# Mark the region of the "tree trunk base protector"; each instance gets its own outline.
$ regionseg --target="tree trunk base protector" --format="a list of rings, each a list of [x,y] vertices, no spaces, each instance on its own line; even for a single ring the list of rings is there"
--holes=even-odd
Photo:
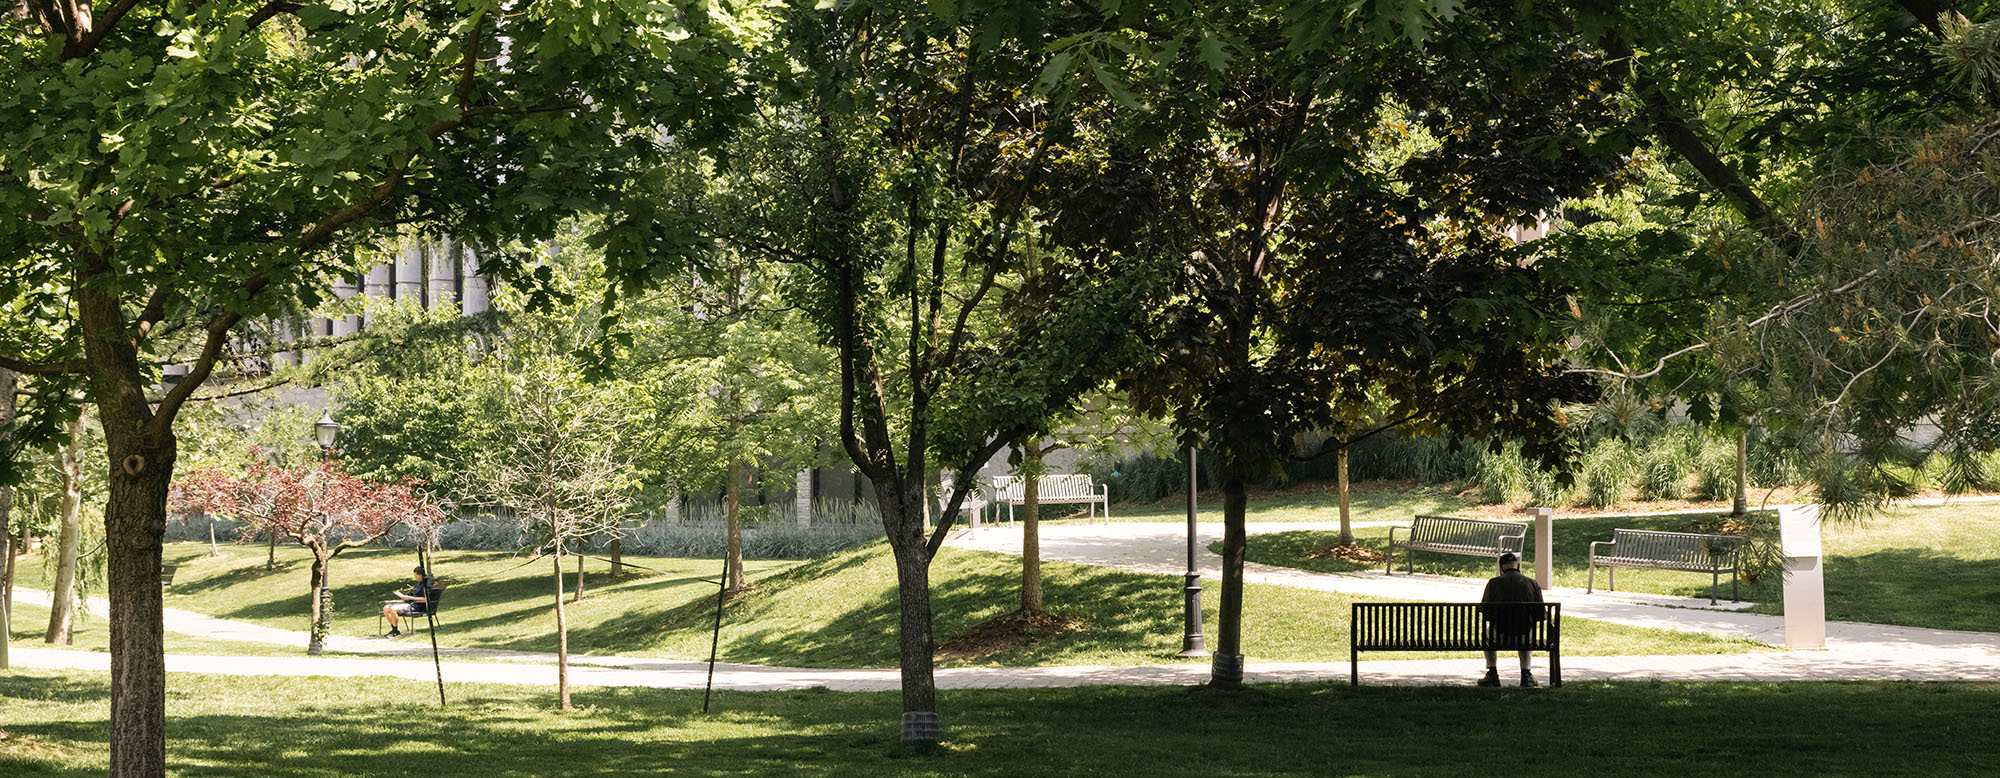
[[[1243,654],[1215,654],[1212,658],[1212,665],[1210,686],[1225,689],[1235,689],[1243,686],[1245,659]]]
[[[941,742],[941,718],[936,712],[920,711],[904,712],[901,740],[903,746],[911,748],[930,748]]]

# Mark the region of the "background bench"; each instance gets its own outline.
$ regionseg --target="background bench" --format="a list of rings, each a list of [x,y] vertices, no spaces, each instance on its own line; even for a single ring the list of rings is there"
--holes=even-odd
[[[1739,601],[1737,553],[1744,539],[1738,536],[1621,529],[1615,529],[1613,540],[1592,542],[1589,551],[1590,574],[1586,592],[1594,592],[1594,568],[1600,564],[1607,567],[1609,579],[1608,589],[1615,592],[1615,569],[1620,566],[1693,572],[1711,572],[1711,604],[1716,604],[1720,573],[1726,571],[1732,574],[1732,601]]]
[[[1105,523],[1109,524],[1108,486],[1096,485],[1088,474],[1042,476],[1038,480],[1038,504],[1088,504],[1091,508],[1090,518],[1094,520],[1097,506],[1102,505]],[[995,492],[994,505],[1007,504],[1008,522],[1013,522],[1013,506],[1024,504],[1024,479],[1018,476],[1001,476],[993,481]]]
[[[1521,523],[1420,515],[1415,517],[1406,539],[1398,541],[1395,534],[1402,527],[1391,527],[1385,564],[1385,574],[1392,573],[1394,549],[1401,548],[1409,552],[1424,551],[1495,558],[1503,552],[1521,553],[1527,527]],[[1414,573],[1414,560],[1406,553],[1409,571]]]
[[[1490,633],[1478,603],[1353,603],[1350,634],[1351,685],[1358,685],[1358,654],[1363,651],[1546,651],[1549,657],[1550,686],[1561,687],[1560,658],[1560,603],[1495,603],[1487,608],[1522,609],[1521,618],[1531,618],[1532,609],[1542,609],[1542,619],[1533,623],[1526,635],[1513,636]]]

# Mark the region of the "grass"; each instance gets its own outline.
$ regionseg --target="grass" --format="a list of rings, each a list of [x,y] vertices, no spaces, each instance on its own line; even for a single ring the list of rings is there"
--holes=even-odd
[[[886,545],[877,543],[803,563],[752,564],[754,587],[732,598],[720,637],[720,658],[730,662],[820,668],[895,667],[897,616],[894,576]],[[1046,605],[1081,619],[1086,628],[1025,641],[995,655],[945,660],[946,665],[1024,666],[1084,664],[1128,665],[1169,662],[1181,643],[1181,578],[1044,562]],[[706,658],[712,625],[713,585],[664,574],[613,583],[601,574],[584,601],[569,608],[571,649],[580,653],[673,658]],[[439,638],[447,646],[553,652],[552,586],[542,563],[518,568],[519,561],[499,553],[441,552],[436,563],[442,577],[461,581],[447,592]],[[298,558],[287,571],[265,574],[260,549],[231,549],[221,557],[182,567],[168,597],[169,606],[291,629],[302,629],[307,603]],[[1350,596],[1263,585],[1246,586],[1245,651],[1255,661],[1320,661],[1345,659]],[[946,547],[932,567],[935,631],[940,643],[1014,609],[1018,602],[1019,561],[1013,557]],[[1566,651],[1573,654],[1710,654],[1759,650],[1760,644],[1693,633],[1636,628],[1577,619],[1567,623]],[[408,573],[408,552],[363,549],[335,560],[336,608],[335,634],[371,634],[374,627],[375,596]],[[648,567],[697,575],[708,560],[645,560]],[[170,559],[204,554],[205,545],[177,545],[169,548]],[[1217,586],[1203,592],[1208,614],[1219,606]],[[1409,658],[1422,655],[1390,654],[1374,658]]]
[[[441,630],[457,646],[553,652],[552,580],[548,558],[528,564],[528,558],[500,552],[444,551],[436,554],[433,571],[448,586],[440,612]],[[220,557],[208,557],[206,544],[178,543],[167,546],[166,560],[180,564],[174,584],[166,590],[165,606],[299,632],[309,628],[308,554],[301,548],[280,548],[277,570],[265,571],[266,551],[260,547],[224,547]],[[633,608],[657,610],[706,598],[712,602],[720,561],[627,556],[627,562],[653,569],[612,580],[605,562],[586,561],[584,600],[569,610],[572,650],[588,652],[620,647],[587,637],[615,629]],[[369,548],[348,551],[332,561],[334,615],[332,633],[359,638],[374,635],[382,601],[409,585],[414,556],[409,550]],[[797,564],[792,562],[749,561],[745,569],[752,581]],[[565,591],[574,588],[574,558],[564,569]]]
[[[1827,614],[1829,619],[1955,630],[2000,631],[2000,505],[1976,504],[1899,508],[1864,524],[1834,525],[1825,528]],[[1581,588],[1587,584],[1589,542],[1610,539],[1615,528],[1684,530],[1692,517],[1682,515],[1620,518],[1568,517],[1556,521],[1556,584]],[[1253,535],[1249,540],[1247,559],[1258,563],[1331,572],[1381,568],[1377,565],[1305,557],[1305,553],[1332,545],[1336,533],[1301,531]],[[1703,574],[1622,568],[1618,573],[1619,590],[1706,597],[1710,580]],[[1415,558],[1418,572],[1481,578],[1492,575],[1490,559],[1419,552]],[[1781,578],[1775,575],[1742,584],[1742,599],[1757,603],[1752,612],[1782,614]],[[1380,550],[1386,543],[1387,527],[1357,528],[1357,542]],[[1597,571],[1598,587],[1607,584],[1606,570]],[[1724,580],[1720,596],[1729,598],[1729,584]],[[1397,555],[1397,571],[1405,569],[1404,556]]]
[[[108,651],[108,624],[101,615],[80,614],[72,631],[72,644],[66,647],[44,643],[49,616],[49,608],[17,602],[11,616],[11,645],[22,648],[44,648],[102,652]],[[238,656],[296,656],[303,654],[303,647],[291,647],[269,644],[214,639],[201,636],[170,632],[165,635],[165,649],[168,654]],[[344,657],[363,656],[350,654],[338,654]]]
[[[1356,522],[1383,521],[1407,521],[1415,514],[1460,515],[1475,504],[1445,486],[1422,486],[1399,482],[1369,482],[1354,484],[1350,494],[1350,519]],[[1275,522],[1338,521],[1337,491],[1331,483],[1310,482],[1279,491],[1255,490],[1249,495],[1248,520],[1254,522]],[[1115,504],[1112,515],[1118,521],[1186,521],[1184,496],[1153,503],[1137,504]],[[1212,520],[1218,520],[1222,512],[1221,493],[1215,490],[1201,492],[1198,498],[1198,513]],[[1050,506],[1044,508],[1066,509],[1071,506]]]
[[[555,775],[798,776],[1109,776],[1488,776],[1500,771],[1550,776],[1648,775],[1705,776],[1978,776],[2000,763],[2000,738],[1992,737],[2000,686],[1985,684],[1837,683],[1573,683],[1556,690],[1268,685],[1233,693],[1190,687],[946,691],[939,698],[947,742],[933,754],[905,755],[895,745],[898,695],[824,692],[717,693],[714,715],[701,715],[701,692],[580,689],[578,712],[555,714],[547,690],[454,684],[449,708],[386,700],[357,679],[267,679],[175,674],[169,678],[167,770],[177,776],[321,778],[476,775],[500,778]],[[0,679],[0,775],[81,778],[106,772],[107,680],[103,673],[29,671]]]

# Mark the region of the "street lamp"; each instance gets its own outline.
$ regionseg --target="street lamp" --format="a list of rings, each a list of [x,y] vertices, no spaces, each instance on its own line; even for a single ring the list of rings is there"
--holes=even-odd
[[[313,656],[321,655],[323,647],[323,637],[330,631],[331,591],[330,570],[323,570],[321,576],[321,587],[319,591],[319,613],[311,635],[307,654]],[[323,411],[322,418],[314,424],[314,437],[321,450],[321,462],[325,463],[329,459],[340,425],[331,418],[330,411]]]
[[[322,461],[328,458],[338,433],[341,426],[330,417],[330,411],[323,411],[322,417],[314,425],[314,434],[322,454]]]
[[[1180,658],[1196,658],[1210,656],[1210,652],[1206,650],[1202,624],[1200,575],[1197,563],[1197,448],[1190,446],[1187,450],[1188,464],[1187,505],[1187,562],[1185,592],[1185,629],[1183,649],[1175,655]]]

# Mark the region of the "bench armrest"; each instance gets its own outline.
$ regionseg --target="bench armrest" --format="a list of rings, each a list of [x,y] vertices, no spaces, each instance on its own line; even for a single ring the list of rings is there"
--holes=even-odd
[[[1589,557],[1594,560],[1598,553],[1598,546],[1615,546],[1617,541],[1594,541],[1589,544]]]
[[[1395,542],[1397,530],[1402,529],[1400,526],[1391,526],[1389,529],[1388,541],[1387,542],[1389,546],[1393,546]]]

